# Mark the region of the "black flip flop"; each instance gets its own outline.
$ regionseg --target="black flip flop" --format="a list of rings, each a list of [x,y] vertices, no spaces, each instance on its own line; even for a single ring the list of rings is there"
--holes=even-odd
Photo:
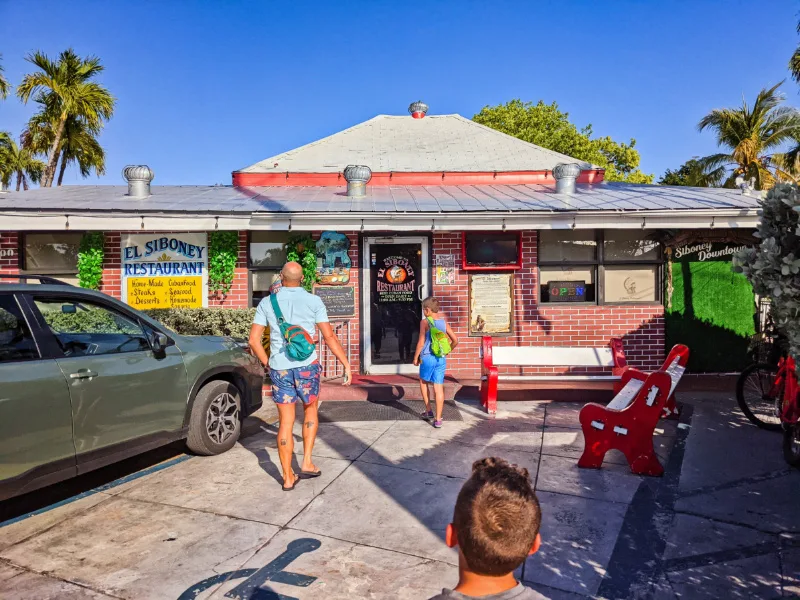
[[[296,475],[294,482],[291,487],[287,487],[284,485],[282,485],[282,489],[286,492],[291,491],[295,488],[297,484],[301,477]]]
[[[321,470],[313,471],[315,472],[309,471],[302,471],[301,469],[300,476],[308,479],[320,477],[322,473]]]

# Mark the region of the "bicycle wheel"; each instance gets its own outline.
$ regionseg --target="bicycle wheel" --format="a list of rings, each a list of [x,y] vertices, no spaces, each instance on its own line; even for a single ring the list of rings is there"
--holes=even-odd
[[[800,468],[800,422],[785,426],[783,437],[783,451],[785,460],[789,465]]]
[[[737,399],[739,406],[748,419],[756,425],[764,429],[776,431],[781,430],[780,409],[783,386],[778,389],[774,389],[774,383],[777,372],[777,367],[765,364],[752,364],[741,373],[737,382]]]

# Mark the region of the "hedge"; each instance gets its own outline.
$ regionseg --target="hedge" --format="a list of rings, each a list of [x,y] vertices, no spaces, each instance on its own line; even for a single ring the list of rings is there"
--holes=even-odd
[[[254,319],[255,309],[201,308],[203,309],[155,309],[143,311],[148,316],[158,321],[168,328],[181,335],[204,335],[227,336],[243,339],[247,339]]]

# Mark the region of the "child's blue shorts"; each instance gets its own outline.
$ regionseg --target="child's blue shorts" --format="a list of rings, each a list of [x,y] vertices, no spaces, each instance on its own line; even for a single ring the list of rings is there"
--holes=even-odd
[[[446,357],[437,357],[431,354],[426,354],[421,356],[421,361],[419,375],[421,380],[429,383],[442,384],[444,383],[446,367]]]

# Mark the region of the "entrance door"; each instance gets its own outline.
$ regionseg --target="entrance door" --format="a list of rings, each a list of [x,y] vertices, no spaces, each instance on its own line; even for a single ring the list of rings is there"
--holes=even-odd
[[[365,239],[362,254],[365,289],[362,308],[364,328],[364,368],[367,374],[396,374],[417,372],[412,362],[418,338],[420,320],[422,315],[421,302],[429,293],[429,256],[428,239],[424,237],[374,237]]]

